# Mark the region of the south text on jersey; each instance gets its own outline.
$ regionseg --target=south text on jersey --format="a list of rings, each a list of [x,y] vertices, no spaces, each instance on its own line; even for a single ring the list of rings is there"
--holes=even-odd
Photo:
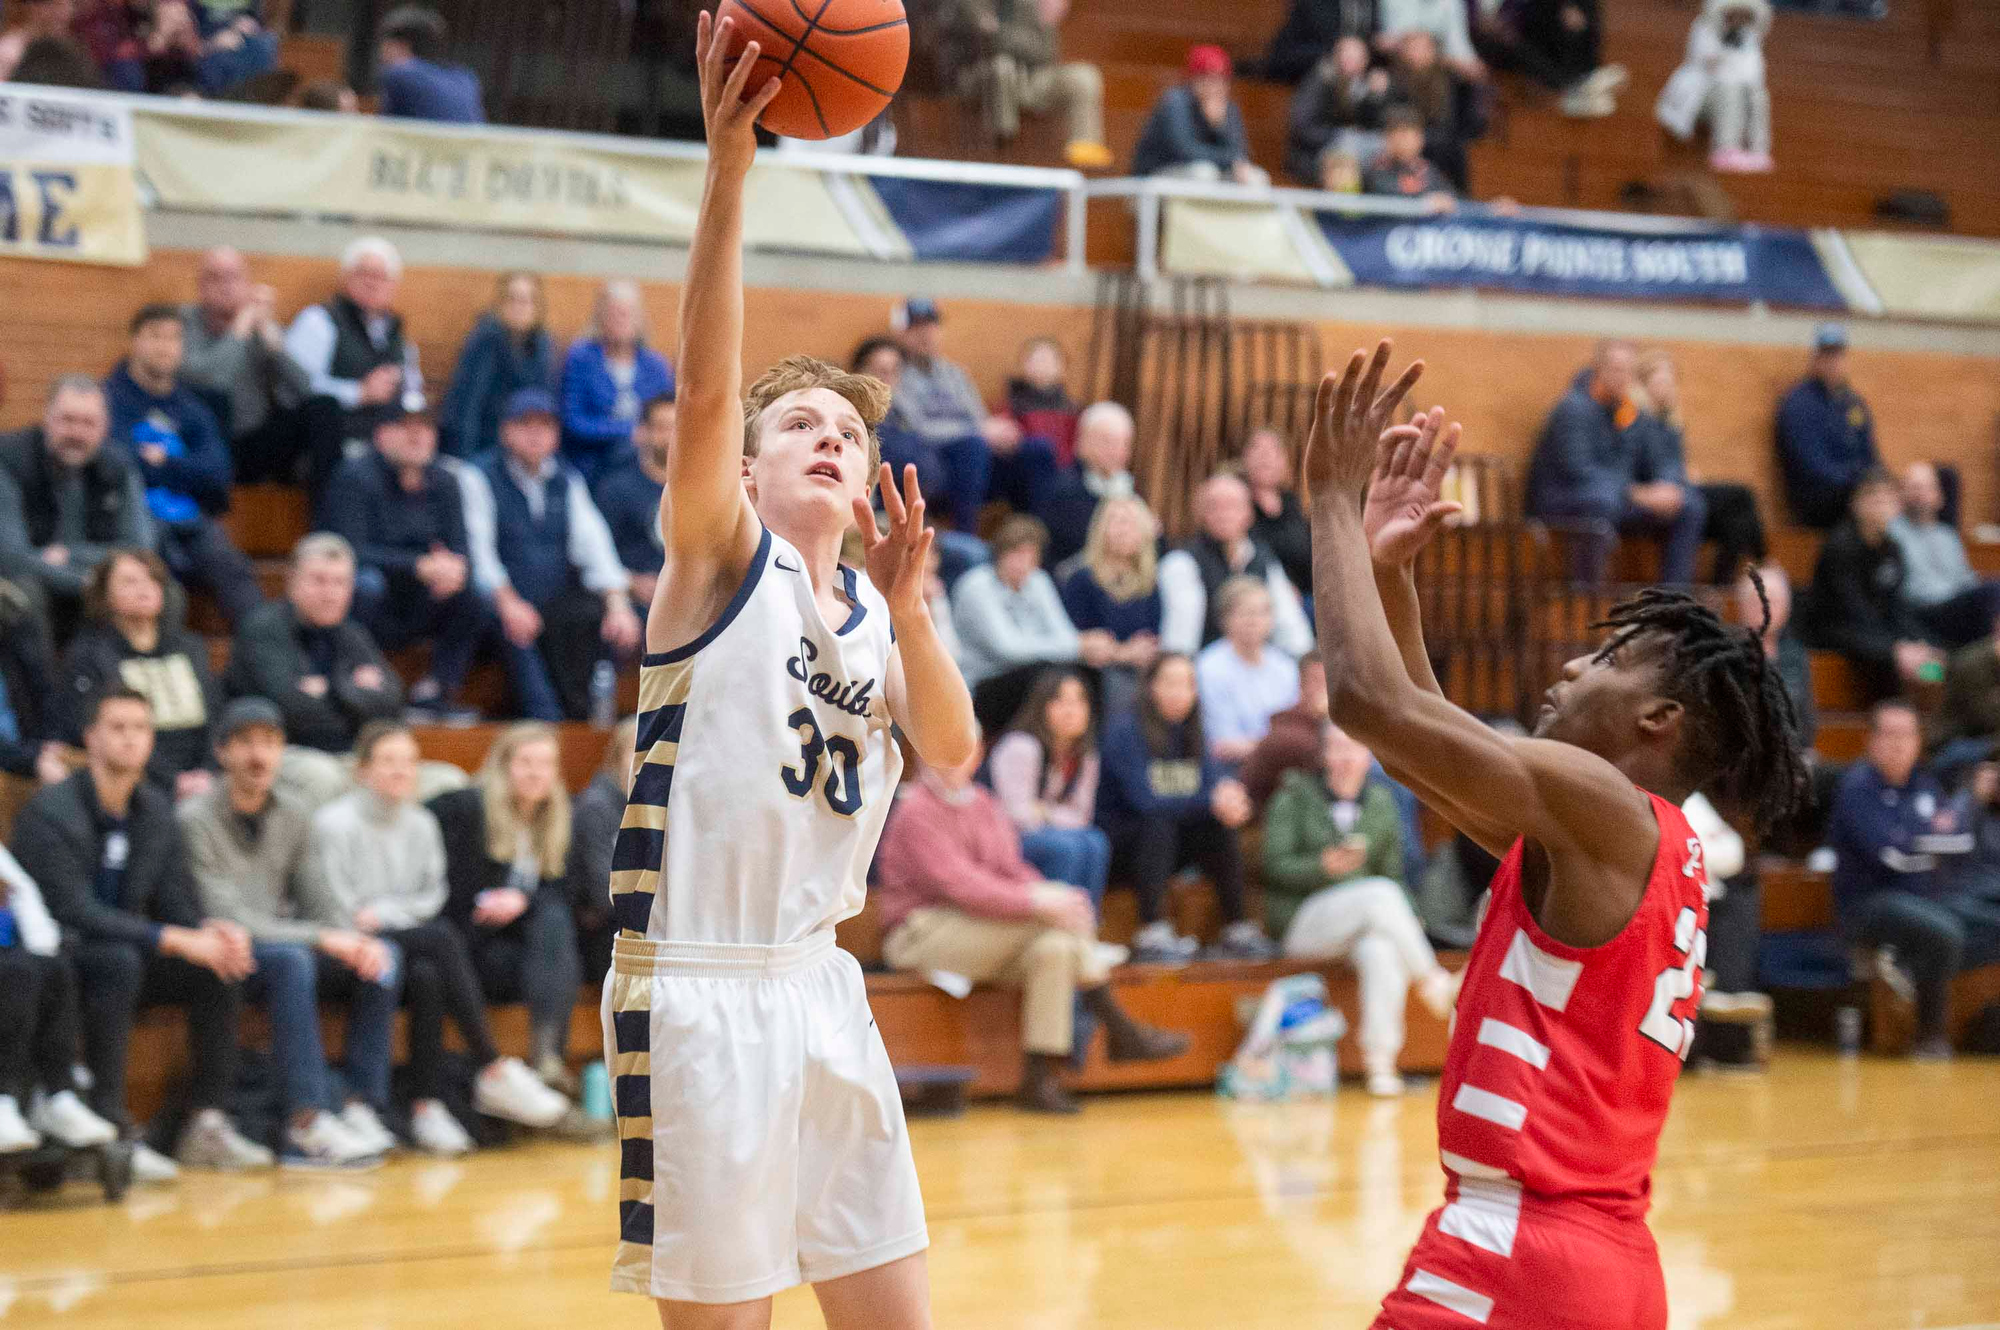
[[[830,673],[810,669],[820,651],[809,638],[801,637],[799,654],[787,660],[787,670],[791,677],[806,684],[809,694],[852,716],[867,717],[870,711],[876,680],[872,677],[858,682],[851,680],[843,682]]]

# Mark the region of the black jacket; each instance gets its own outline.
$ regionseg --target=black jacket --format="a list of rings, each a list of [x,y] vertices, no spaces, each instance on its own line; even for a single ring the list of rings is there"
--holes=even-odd
[[[508,885],[512,864],[491,858],[487,852],[484,796],[476,784],[448,792],[431,800],[428,806],[437,819],[443,836],[447,865],[448,900],[441,913],[470,936],[476,929],[471,919],[480,893]],[[575,889],[572,881],[580,872],[577,838],[573,836],[562,878],[540,880],[537,891],[553,891],[569,901]]]
[[[1840,524],[1827,538],[1817,561],[1801,631],[1808,645],[1836,651],[1877,670],[1892,668],[1896,642],[1922,640],[1924,634],[1901,593],[1905,571],[1898,543],[1886,535],[1876,547],[1867,545],[1851,519]]]
[[[55,666],[46,626],[31,612],[23,594],[9,583],[0,582],[0,680],[4,680],[8,706],[13,710],[18,736],[15,740],[0,739],[0,772],[23,777],[32,776],[42,745],[55,737]]]
[[[374,449],[344,462],[334,474],[323,500],[323,527],[346,538],[355,551],[358,566],[377,568],[390,575],[414,576],[416,562],[438,545],[463,557],[470,552],[458,481],[435,461],[426,468],[422,486],[414,494],[404,489],[394,467]]]
[[[210,668],[208,643],[185,631],[162,627],[156,649],[145,654],[134,649],[112,624],[95,621],[77,633],[63,661],[63,739],[73,744],[82,744],[82,704],[107,681],[115,678],[145,695],[152,706],[156,735],[147,775],[170,791],[180,773],[208,766],[212,757],[211,734],[220,707]]]
[[[326,693],[316,697],[299,689],[299,682],[314,672],[305,644],[305,631],[289,601],[275,600],[256,607],[238,626],[224,688],[228,696],[262,696],[275,703],[284,717],[288,742],[331,752],[345,752],[367,721],[393,719],[400,714],[403,701],[402,684],[365,629],[351,617],[330,630],[334,643],[334,666]],[[353,683],[353,673],[366,664],[381,669],[385,681],[380,689],[362,689]]]
[[[122,446],[108,440],[82,469],[85,503],[83,542],[71,545],[70,563],[58,569],[42,563],[39,551],[54,542],[57,528],[56,469],[49,456],[43,428],[36,426],[0,436],[0,575],[32,579],[72,596],[80,596],[91,570],[113,546],[152,547],[153,528],[137,466]]]
[[[15,857],[40,888],[49,911],[56,921],[83,939],[109,939],[156,947],[159,925],[199,928],[202,918],[187,849],[168,794],[142,781],[128,806],[126,829],[130,847],[121,898],[116,908],[99,901],[93,888],[101,861],[103,836],[98,823],[99,805],[88,769],[33,795],[15,822],[12,847]]]

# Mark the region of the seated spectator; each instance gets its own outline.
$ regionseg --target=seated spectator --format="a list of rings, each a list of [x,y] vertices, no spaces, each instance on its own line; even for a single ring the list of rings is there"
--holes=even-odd
[[[1201,181],[1228,181],[1242,185],[1269,185],[1269,174],[1250,160],[1247,132],[1240,107],[1231,95],[1232,65],[1226,51],[1214,45],[1197,45],[1190,50],[1187,61],[1187,81],[1165,91],[1151,110],[1135,147],[1131,172],[1138,176],[1165,175]]]
[[[1265,732],[1236,773],[1260,816],[1287,776],[1296,771],[1316,774],[1323,760],[1329,703],[1322,655],[1316,649],[1297,659],[1297,700],[1289,707],[1272,713]]]
[[[1061,1070],[1074,1054],[1074,1018],[1078,999],[1107,1029],[1107,1054],[1112,1062],[1165,1060],[1187,1052],[1189,1037],[1141,1025],[1124,1012],[1109,990],[1107,957],[1098,943],[1092,900],[1079,886],[1047,879],[1022,856],[1019,840],[997,798],[971,781],[978,754],[958,769],[921,768],[916,781],[905,786],[883,837],[877,868],[885,936],[884,957],[895,970],[953,972],[974,980],[1020,985],[1022,992],[1022,1034],[1026,1062],[1016,1102],[1030,1110],[1068,1115],[1081,1106],[1061,1083]]]
[[[1449,180],[1424,154],[1424,128],[1420,113],[1405,104],[1391,105],[1384,114],[1384,148],[1362,173],[1362,193],[1424,199],[1429,211],[1440,213],[1456,208],[1456,195]]]
[[[1615,112],[1617,95],[1629,79],[1623,65],[1601,63],[1602,24],[1598,0],[1523,0],[1518,4],[1499,4],[1489,12],[1483,4],[1474,10],[1472,38],[1476,53],[1492,67],[1521,74],[1557,96],[1560,113],[1573,118],[1602,118]]]
[[[1933,722],[1934,762],[1941,767],[1959,766],[1966,760],[1984,761],[1993,753],[1996,737],[2000,737],[2000,635],[1967,646],[1951,654],[1946,664],[1943,700]]]
[[[285,746],[282,718],[272,702],[246,697],[228,705],[217,728],[217,749],[224,778],[206,793],[182,802],[177,813],[204,911],[248,930],[255,969],[245,986],[249,999],[267,1004],[285,1114],[280,1166],[305,1169],[350,1169],[366,1165],[397,1145],[380,1118],[388,1110],[393,1029],[400,987],[398,956],[386,943],[343,926],[311,846],[312,814],[303,804],[274,788]],[[338,1093],[321,1039],[321,1001],[342,1002],[348,1010]]]
[[[1863,478],[1880,465],[1870,409],[1849,380],[1847,331],[1841,324],[1825,323],[1816,328],[1808,376],[1785,394],[1777,414],[1776,437],[1786,496],[1795,519],[1818,530],[1828,530],[1847,517],[1853,492]]]
[[[530,1067],[547,1085],[571,1084],[565,1063],[571,1015],[581,982],[578,942],[572,911],[574,877],[582,861],[572,836],[571,802],[560,775],[561,754],[555,731],[535,721],[509,726],[488,751],[473,785],[441,795],[429,803],[444,838],[448,895],[444,913],[468,940],[468,950],[489,1002],[525,1001],[530,1013]]]
[[[1215,597],[1223,625],[1223,636],[1204,649],[1195,660],[1205,731],[1212,756],[1234,774],[1268,731],[1271,716],[1298,703],[1299,676],[1295,659],[1271,647],[1272,616],[1269,589],[1251,577],[1235,577],[1221,585]]]
[[[1959,530],[1940,519],[1944,498],[1936,467],[1926,461],[1908,465],[1901,479],[1902,511],[1890,522],[1889,533],[1901,552],[1905,573],[1903,592],[1927,638],[1948,649],[1959,649],[1993,635],[2000,612],[2000,583],[1983,579],[1971,568]]]
[[[1967,855],[1973,847],[1966,800],[1948,801],[1936,778],[1919,766],[1921,739],[1917,714],[1908,703],[1890,700],[1874,708],[1865,759],[1850,766],[1840,781],[1828,825],[1828,842],[1838,857],[1832,880],[1837,915],[1843,930],[1857,945],[1893,950],[1892,989],[1914,987],[1916,1034],[1913,1055],[1926,1061],[1950,1057],[1946,1023],[1950,979],[1964,967],[2000,960],[2000,916],[1959,892],[1943,861]],[[1991,803],[1994,782],[1990,775],[1982,779],[1979,802]]]
[[[213,13],[201,0],[85,0],[73,23],[73,30],[90,51],[109,86],[116,91],[216,97],[229,94],[245,82],[274,68],[277,58],[277,39],[260,26],[254,15]]]
[[[1296,182],[1310,188],[1323,187],[1325,156],[1330,152],[1360,153],[1365,148],[1371,156],[1379,138],[1390,95],[1390,74],[1385,67],[1370,68],[1370,52],[1366,40],[1359,35],[1340,38],[1297,87],[1290,102],[1286,154],[1286,171]]]
[[[1645,432],[1635,430],[1640,411],[1630,398],[1637,358],[1631,344],[1614,340],[1600,343],[1589,366],[1579,372],[1546,421],[1529,469],[1526,509],[1533,516],[1576,525],[1569,544],[1572,577],[1587,584],[1600,585],[1608,574],[1611,553],[1619,534],[1656,536],[1662,540],[1661,582],[1691,583],[1707,512],[1701,496],[1684,479],[1655,475],[1662,451],[1645,449]]]
[[[75,1068],[80,1026],[76,983],[70,963],[60,952],[61,935],[34,882],[4,847],[0,847],[0,1156],[33,1150],[50,1141],[73,1150],[105,1145],[117,1139],[118,1128],[86,1107]]]
[[[310,430],[327,426],[306,420],[305,405],[313,390],[308,376],[286,351],[284,330],[275,317],[276,293],[270,285],[253,284],[243,254],[225,245],[205,252],[197,270],[197,300],[180,308],[183,336],[182,382],[223,406],[235,479],[238,483],[297,482]]]
[[[1733,582],[1741,565],[1763,563],[1767,555],[1767,543],[1755,493],[1746,485],[1727,482],[1695,482],[1686,464],[1679,384],[1673,361],[1662,351],[1651,351],[1637,359],[1634,401],[1641,413],[1633,428],[1640,433],[1638,472],[1657,482],[1670,482],[1699,493],[1705,516],[1700,538],[1716,545],[1711,581],[1721,586]]]
[[[899,478],[908,466],[917,467],[920,489],[937,510],[952,516],[952,507],[976,491],[965,528],[934,527],[936,556],[951,582],[968,567],[989,561],[990,555],[985,543],[975,534],[979,507],[990,477],[990,458],[983,440],[972,438],[943,445],[933,444],[913,425],[900,408],[905,399],[898,389],[906,359],[902,344],[890,336],[864,338],[851,357],[850,369],[877,379],[891,390],[890,410],[877,427],[881,458]],[[954,478],[964,480],[964,487],[954,499]],[[881,496],[874,498],[879,511]]]
[[[1183,654],[1167,652],[1157,657],[1145,675],[1136,713],[1109,718],[1101,745],[1102,768],[1097,815],[1111,842],[1114,877],[1134,884],[1141,926],[1132,939],[1133,960],[1145,963],[1184,964],[1200,949],[1195,939],[1179,935],[1165,913],[1169,880],[1185,867],[1197,866],[1214,886],[1224,927],[1214,954],[1241,959],[1268,959],[1275,951],[1259,925],[1246,916],[1242,859],[1236,833],[1250,818],[1249,796],[1210,753],[1203,731],[1194,662]]]
[[[407,693],[408,705],[424,719],[469,724],[479,713],[458,704],[459,693],[491,622],[492,609],[471,583],[470,546],[460,483],[437,459],[437,429],[427,414],[385,415],[375,425],[372,449],[344,461],[329,483],[323,503],[324,527],[346,540],[356,556],[353,613],[382,650],[400,650],[420,641],[429,645],[429,670]]]
[[[1389,1097],[1404,1092],[1396,1064],[1404,1042],[1404,1007],[1411,984],[1435,1016],[1445,1018],[1454,995],[1451,976],[1439,965],[1404,889],[1400,818],[1388,790],[1368,780],[1373,754],[1336,726],[1326,723],[1320,773],[1290,772],[1267,809],[1262,846],[1267,927],[1287,958],[1317,961],[1350,958],[1359,978],[1360,1016],[1359,1040],[1370,1095]]]
[[[17,12],[19,21],[0,35],[0,82],[17,79],[18,70],[30,46],[37,41],[68,39],[75,8],[74,0],[25,0]]]
[[[65,727],[65,741],[81,745],[83,726],[82,708],[112,683],[130,689],[147,699],[155,736],[146,776],[176,801],[203,792],[211,784],[212,727],[219,708],[206,641],[163,620],[169,578],[160,558],[148,551],[115,550],[93,572],[86,594],[87,622],[70,644],[62,665],[62,681],[70,715]]]
[[[1263,77],[1293,86],[1306,76],[1345,39],[1359,39],[1365,42],[1376,32],[1376,0],[1291,0],[1284,21],[1272,39],[1261,67]]]
[[[566,354],[561,373],[562,458],[592,483],[605,471],[622,464],[630,455],[633,431],[644,403],[675,391],[674,373],[666,358],[647,344],[645,314],[641,293],[635,282],[609,281],[598,292],[592,321]]]
[[[1664,85],[1655,109],[1656,119],[1683,142],[1693,137],[1698,119],[1708,119],[1711,139],[1710,168],[1718,172],[1767,172],[1772,170],[1770,96],[1766,86],[1763,41],[1773,19],[1769,0],[1706,0],[1690,29],[1685,60]]]
[[[659,510],[667,476],[667,460],[675,439],[678,406],[672,393],[649,399],[633,432],[634,452],[623,464],[608,471],[596,482],[594,496],[630,581],[631,600],[643,620],[650,606],[664,560]]]
[[[1092,404],[1079,416],[1076,443],[1076,463],[1055,478],[1038,513],[1050,531],[1049,563],[1060,570],[1084,548],[1098,504],[1106,498],[1133,496],[1135,488],[1130,466],[1136,429],[1130,412],[1118,403],[1106,401]]]
[[[341,256],[339,289],[327,302],[306,306],[294,319],[285,336],[285,350],[305,372],[317,403],[308,409],[322,419],[338,413],[337,423],[309,437],[306,476],[308,494],[316,499],[340,461],[347,440],[369,440],[377,420],[394,412],[423,410],[427,405],[416,340],[405,336],[403,319],[394,309],[403,273],[402,259],[393,245],[379,237],[364,237],[349,244]]]
[[[1023,343],[1017,375],[1008,381],[1004,413],[1015,422],[1025,437],[1044,439],[1052,446],[1057,467],[1068,467],[1074,459],[1074,441],[1080,410],[1069,394],[1064,381],[1068,364],[1061,344],[1054,337],[1036,336]]]
[[[184,1005],[193,1069],[188,1098],[194,1112],[176,1152],[181,1162],[197,1168],[238,1169],[271,1165],[272,1153],[240,1136],[223,1110],[233,1081],[242,982],[253,969],[250,937],[239,925],[202,915],[187,852],[169,796],[143,780],[154,734],[149,708],[141,694],[114,683],[84,706],[85,768],[39,793],[23,808],[14,828],[14,851],[23,869],[41,887],[50,913],[66,932],[81,1001],[84,1060],[91,1076],[91,1108],[129,1132],[126,1085],[130,1037],[140,1007],[162,1003]],[[135,1179],[146,1182],[170,1181],[178,1174],[174,1163],[140,1143],[134,1150]]]
[[[337,534],[317,533],[303,538],[293,552],[285,599],[264,604],[236,631],[224,684],[230,697],[264,697],[278,706],[289,743],[322,753],[347,753],[365,724],[401,716],[403,688],[365,628],[350,615],[356,574],[353,548]]]
[[[389,11],[378,27],[377,64],[380,89],[379,113],[385,117],[418,119],[467,124],[486,123],[479,77],[467,68],[443,63],[449,35],[445,20],[435,9],[408,3]]]
[[[1025,436],[1020,426],[1008,416],[987,412],[967,371],[942,355],[941,313],[935,301],[915,296],[901,304],[894,321],[900,323],[905,360],[895,387],[891,418],[899,429],[915,435],[938,459],[947,478],[936,499],[962,533],[977,533],[979,508],[988,498],[1003,498],[1018,512],[1037,512],[1056,471],[1055,454],[1047,440]]]
[[[131,354],[113,370],[104,384],[112,434],[137,461],[154,523],[158,553],[177,580],[210,593],[232,626],[263,601],[253,568],[216,519],[228,509],[233,476],[229,452],[213,413],[198,395],[179,381],[183,351],[181,313],[174,305],[154,304],[142,308],[131,322]]]
[[[988,761],[989,783],[1020,838],[1021,853],[1045,879],[1081,887],[1091,899],[1093,911],[1100,911],[1109,867],[1109,841],[1094,821],[1100,763],[1089,688],[1083,676],[1075,671],[1049,670],[1040,677],[1005,734],[992,747]]]
[[[64,375],[51,387],[41,424],[0,436],[0,572],[28,597],[37,617],[51,623],[57,642],[65,640],[78,618],[89,576],[113,548],[153,549],[155,532],[139,467],[121,447],[105,448],[110,418],[102,386],[86,376]]]
[[[534,1127],[552,1126],[570,1108],[568,1100],[542,1083],[518,1059],[500,1056],[487,1022],[485,1000],[463,936],[440,914],[448,900],[445,848],[437,818],[415,799],[419,758],[416,742],[407,729],[390,721],[366,726],[355,748],[357,788],[320,808],[313,818],[313,846],[342,924],[394,946],[404,958],[404,1000],[409,1012],[410,1137],[417,1150],[452,1156],[470,1151],[473,1140],[444,1104],[443,1024],[448,1013],[477,1069],[472,1102],[479,1113]]]
[[[1466,6],[1457,0],[1378,0],[1379,19],[1375,38],[1378,48],[1386,52],[1397,48],[1406,34],[1417,30],[1432,38],[1445,65],[1454,75],[1469,82],[1481,82],[1488,76],[1473,46]]]
[[[1817,729],[1816,706],[1812,686],[1808,653],[1793,622],[1793,592],[1789,577],[1781,565],[1767,562],[1756,569],[1763,583],[1763,597],[1759,596],[1746,568],[1735,584],[1736,622],[1751,627],[1764,622],[1765,606],[1769,614],[1768,624],[1760,640],[1767,658],[1775,664],[1791,702],[1801,747],[1810,755]]]
[[[1159,652],[1163,613],[1156,564],[1157,524],[1149,508],[1135,495],[1110,498],[1099,505],[1084,551],[1061,583],[1062,602],[1077,632],[1081,659],[1099,671],[1099,704],[1106,717],[1126,713],[1137,704],[1138,679]]]
[[[1422,156],[1437,167],[1452,190],[1463,191],[1468,175],[1466,144],[1476,133],[1476,127],[1460,124],[1465,115],[1461,108],[1471,95],[1442,60],[1437,38],[1424,29],[1409,29],[1398,35],[1386,54],[1392,79],[1388,103],[1408,106],[1418,114],[1423,126]]]
[[[1295,471],[1286,438],[1276,428],[1265,426],[1252,431],[1241,456],[1243,475],[1251,493],[1254,516],[1250,537],[1273,553],[1295,588],[1312,587],[1311,528],[1294,485]]]
[[[598,984],[610,968],[615,928],[606,887],[612,870],[613,849],[626,808],[636,753],[637,719],[629,716],[610,732],[599,769],[589,784],[572,799],[572,836],[579,864],[572,879],[575,926],[580,945],[583,982]]]
[[[1896,483],[1887,472],[1878,470],[1863,479],[1853,494],[1851,518],[1828,535],[1818,556],[1800,634],[1809,646],[1840,652],[1856,670],[1872,700],[1890,697],[1928,673],[1941,671],[1942,655],[1924,639],[1923,629],[1902,591],[1906,573],[1901,551],[1888,529],[1901,504]]]
[[[952,591],[952,621],[963,651],[962,668],[983,728],[996,729],[1016,713],[1036,679],[1047,666],[1077,663],[1081,646],[1051,577],[1040,565],[1047,540],[1047,529],[1033,517],[1010,517],[994,535],[992,562],[968,570]]]
[[[45,623],[34,614],[28,597],[10,582],[0,581],[0,840],[19,802],[35,784],[54,784],[70,775],[60,735],[61,718],[58,706],[57,670]],[[8,788],[12,780],[24,783],[21,787]]]
[[[546,327],[546,306],[542,280],[538,274],[516,271],[501,276],[492,308],[482,314],[461,349],[441,406],[441,448],[447,456],[470,458],[497,447],[501,412],[506,401],[521,388],[555,389],[557,371],[554,342]]]
[[[1065,160],[1077,169],[1102,170],[1114,162],[1103,133],[1103,79],[1096,64],[1061,61],[1059,29],[1070,9],[1070,0],[1036,0],[1032,3],[1008,3],[1004,0],[948,0],[935,20],[944,36],[941,68],[955,72],[960,96],[978,101],[988,134],[1004,145],[1017,137],[1022,113],[1036,116],[1061,112],[1065,125]]]
[[[474,582],[497,606],[508,669],[519,706],[528,718],[552,722],[587,717],[592,672],[607,650],[622,653],[637,647],[642,629],[629,601],[629,583],[611,535],[580,473],[556,456],[558,433],[553,399],[541,389],[524,389],[509,400],[501,427],[501,448],[476,462],[470,470],[468,521]]]
[[[1298,657],[1313,648],[1313,635],[1298,592],[1275,555],[1251,535],[1255,512],[1248,486],[1239,476],[1223,471],[1205,482],[1196,497],[1197,533],[1160,559],[1159,575],[1163,606],[1162,647],[1190,657],[1223,634],[1215,593],[1230,577],[1247,576],[1263,581],[1271,592],[1274,620],[1273,643],[1286,654]]]

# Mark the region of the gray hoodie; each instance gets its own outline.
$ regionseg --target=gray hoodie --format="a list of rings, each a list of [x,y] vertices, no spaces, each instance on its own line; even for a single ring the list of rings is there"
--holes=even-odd
[[[337,905],[343,923],[350,924],[359,911],[372,907],[379,919],[380,931],[391,932],[420,925],[437,916],[447,900],[445,849],[439,824],[429,809],[417,802],[392,807],[366,788],[357,788],[323,806],[313,818],[313,844],[328,888]]]

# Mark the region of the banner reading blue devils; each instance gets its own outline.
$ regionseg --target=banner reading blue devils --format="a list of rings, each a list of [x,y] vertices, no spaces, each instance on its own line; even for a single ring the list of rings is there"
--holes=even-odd
[[[1807,232],[1744,226],[1673,226],[1656,230],[1614,230],[1495,215],[1457,215],[1420,219],[1345,215],[1320,211],[1314,215],[1325,238],[1360,285],[1423,287],[1456,286],[1492,287],[1537,294],[1740,302],[1760,301],[1791,306],[1836,309],[1846,308]]]

